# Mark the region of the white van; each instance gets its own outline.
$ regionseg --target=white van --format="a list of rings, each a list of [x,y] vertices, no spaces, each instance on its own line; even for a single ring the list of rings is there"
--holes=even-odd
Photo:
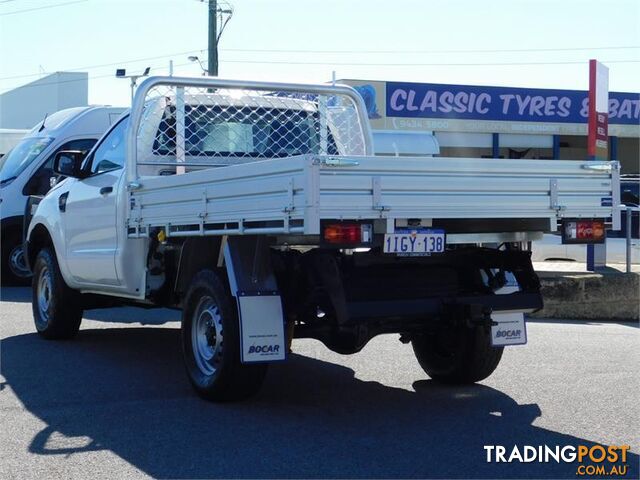
[[[45,195],[50,188],[50,181],[53,174],[52,166],[55,153],[64,150],[89,150],[109,127],[117,120],[126,109],[106,106],[89,106],[65,109],[50,115],[40,122],[12,149],[0,159],[0,195],[1,279],[3,284],[23,284],[29,281],[30,273],[24,261],[22,246],[23,221],[27,200],[30,195]]]

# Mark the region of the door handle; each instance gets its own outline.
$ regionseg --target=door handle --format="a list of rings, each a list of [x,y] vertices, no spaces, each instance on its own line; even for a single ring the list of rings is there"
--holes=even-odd
[[[106,195],[112,192],[113,191],[113,187],[111,186],[105,186],[100,189],[100,194],[102,195]]]

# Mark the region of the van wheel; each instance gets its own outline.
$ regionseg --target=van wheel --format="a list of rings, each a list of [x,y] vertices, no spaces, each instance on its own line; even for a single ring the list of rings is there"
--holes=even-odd
[[[413,339],[412,344],[415,355],[422,369],[434,380],[442,383],[455,384],[467,384],[480,381],[490,376],[497,367],[502,357],[503,347],[492,347],[489,335],[480,327],[469,328],[465,327],[443,329],[436,333],[422,335]]]
[[[31,280],[31,272],[27,266],[25,259],[22,238],[20,234],[13,232],[7,234],[2,243],[2,285],[28,285]]]
[[[32,308],[36,329],[41,336],[48,339],[71,339],[77,334],[81,323],[83,311],[78,293],[67,286],[62,277],[55,255],[51,249],[45,248],[38,253],[34,266],[34,274],[32,282]]]
[[[182,327],[182,343],[184,359],[189,379],[198,394],[208,400],[221,402],[239,400],[252,396],[258,392],[266,375],[267,364],[242,364],[240,360],[240,343],[239,324],[235,302],[217,274],[210,270],[202,270],[193,278],[183,302]]]

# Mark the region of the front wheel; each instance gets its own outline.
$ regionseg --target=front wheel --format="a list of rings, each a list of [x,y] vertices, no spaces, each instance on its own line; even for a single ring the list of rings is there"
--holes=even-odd
[[[251,396],[258,392],[266,375],[267,364],[242,364],[240,360],[240,337],[237,313],[233,299],[216,273],[210,270],[202,270],[193,278],[183,303],[182,326],[182,343],[184,359],[189,379],[197,393],[207,400],[220,401],[240,400]]]
[[[470,328],[461,326],[456,328],[447,328],[434,333],[420,335],[412,340],[413,350],[420,365],[427,374],[434,380],[442,383],[455,384],[467,384],[480,381],[490,376],[497,367],[502,357],[503,347],[492,347],[489,336],[482,327],[476,327]]]
[[[36,329],[41,336],[48,339],[69,339],[75,336],[78,332],[82,318],[83,311],[78,293],[67,286],[62,277],[54,252],[48,248],[44,248],[38,253],[34,266],[34,274],[32,282],[32,308]]]
[[[2,283],[5,285],[29,285],[31,278],[31,272],[27,266],[25,259],[22,238],[18,233],[13,232],[7,234],[3,240],[2,251]]]

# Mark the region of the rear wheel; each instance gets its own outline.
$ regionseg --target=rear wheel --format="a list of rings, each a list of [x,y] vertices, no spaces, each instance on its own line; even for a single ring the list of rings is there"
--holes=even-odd
[[[452,384],[466,384],[480,381],[490,376],[497,367],[502,357],[503,347],[492,347],[489,336],[482,327],[457,327],[444,329],[432,334],[425,334],[415,338],[412,341],[413,350],[420,365],[427,374],[435,381]]]
[[[83,310],[80,303],[80,296],[76,291],[68,287],[61,275],[55,255],[51,249],[45,248],[38,253],[34,266],[34,275],[32,283],[32,308],[36,329],[41,336],[48,339],[68,339],[74,337],[78,332],[82,318]]]
[[[8,232],[2,242],[2,284],[7,285],[29,285],[31,278],[31,272],[27,266],[25,259],[22,238],[20,234],[16,232]]]
[[[267,364],[242,364],[240,360],[240,342],[239,325],[234,300],[216,273],[210,270],[202,270],[193,278],[183,303],[182,328],[182,343],[184,359],[189,378],[197,393],[204,398],[215,401],[230,401],[243,399],[251,396],[258,392],[263,382],[267,369]]]

